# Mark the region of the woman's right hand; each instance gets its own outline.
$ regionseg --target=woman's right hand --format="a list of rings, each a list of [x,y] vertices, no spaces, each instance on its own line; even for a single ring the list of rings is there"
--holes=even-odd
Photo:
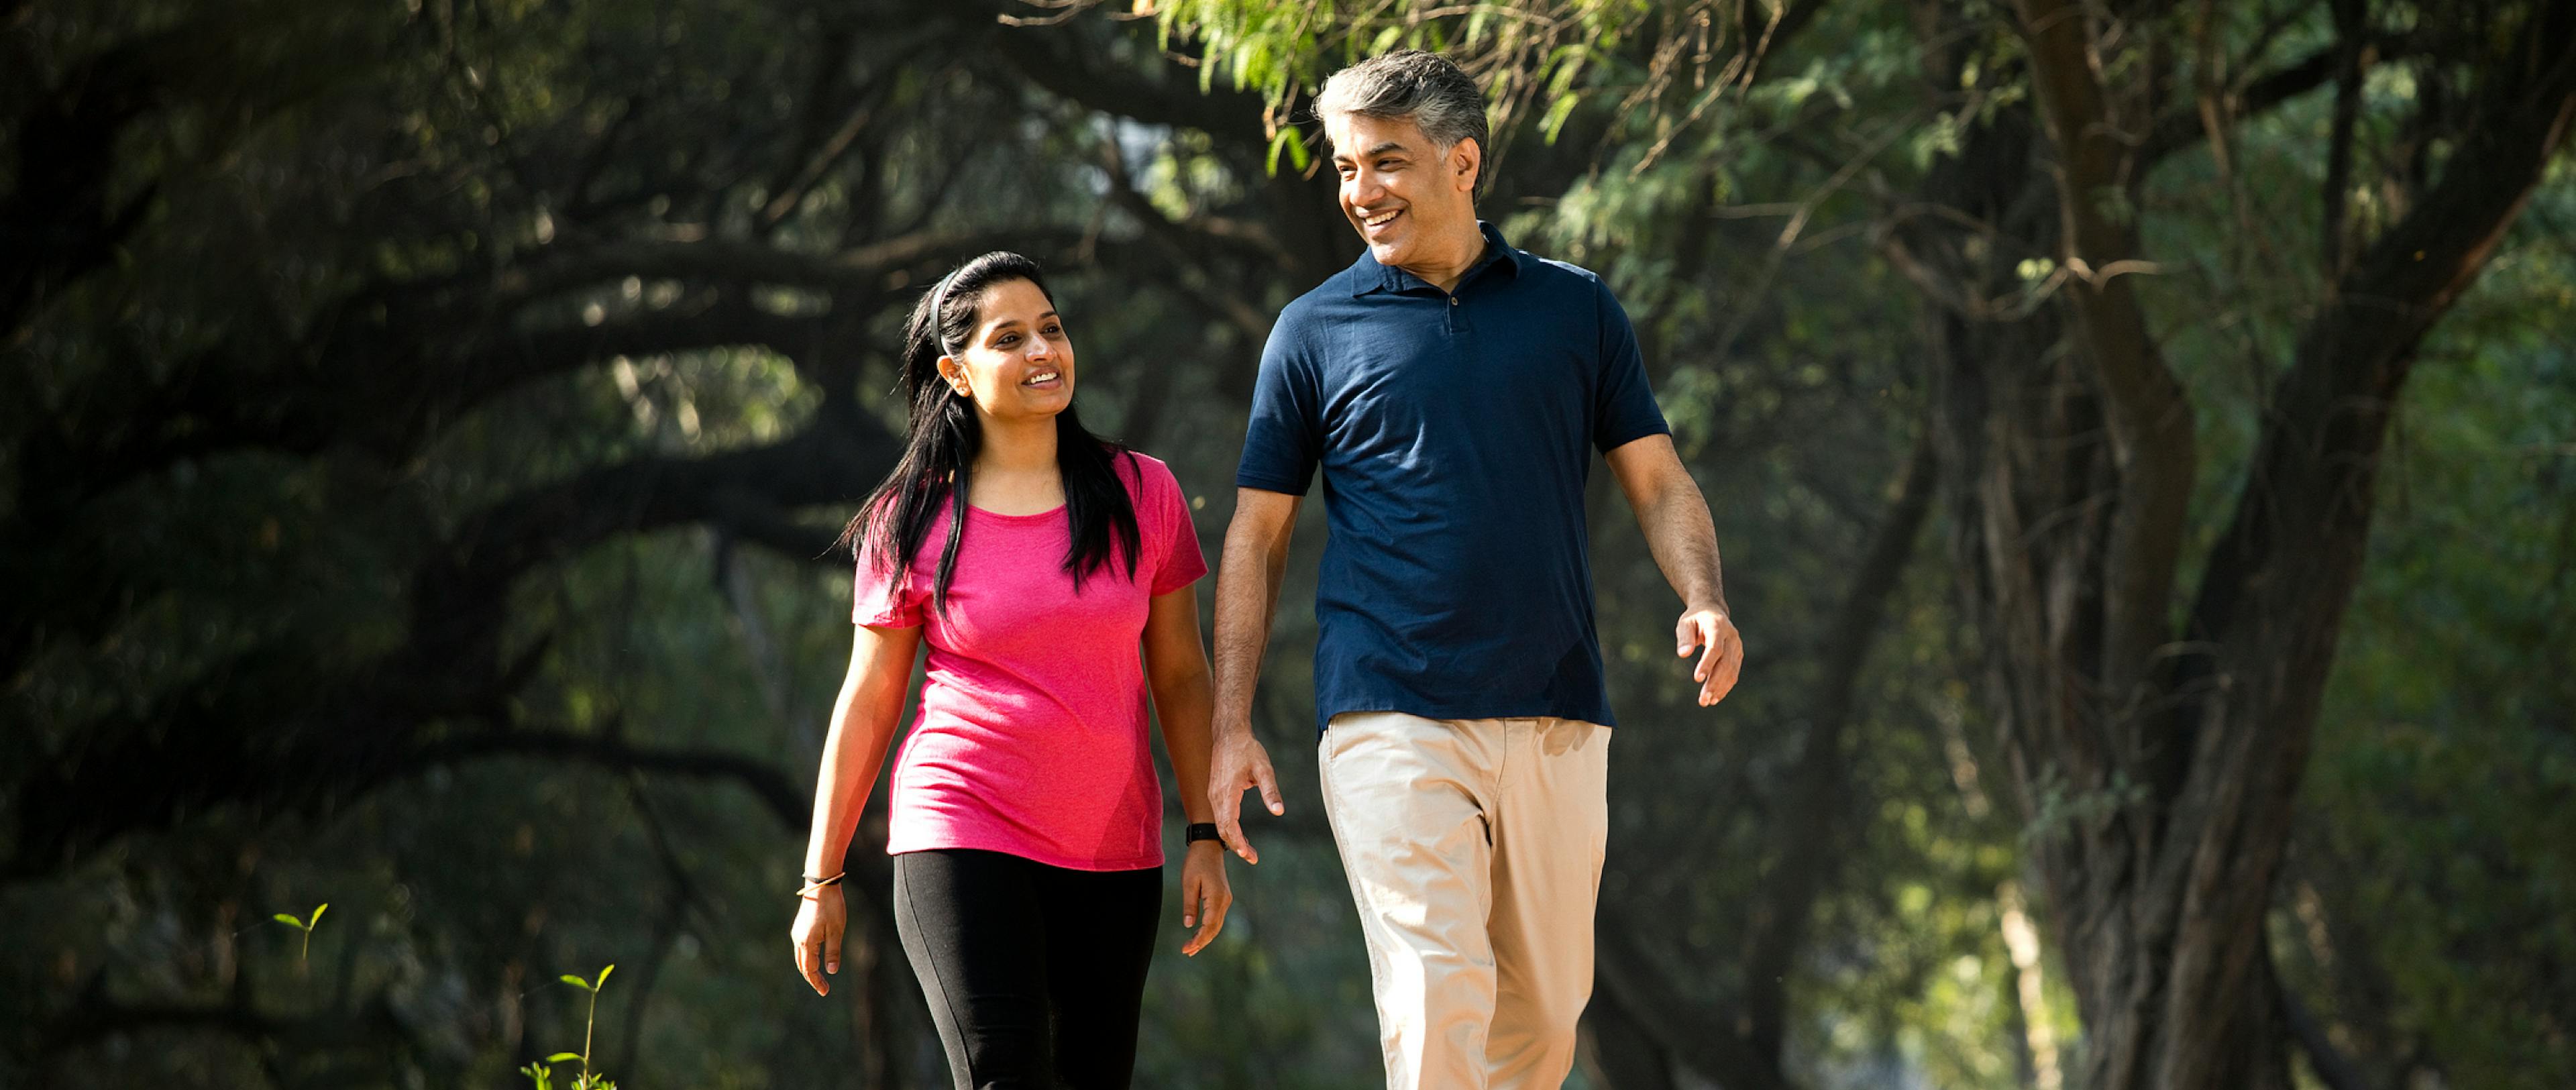
[[[829,995],[829,984],[824,976],[838,973],[846,910],[841,888],[837,884],[824,887],[800,899],[801,906],[791,930],[798,970],[819,995]]]

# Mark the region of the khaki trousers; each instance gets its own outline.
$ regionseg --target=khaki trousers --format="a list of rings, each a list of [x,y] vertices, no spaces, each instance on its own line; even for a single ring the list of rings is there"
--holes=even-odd
[[[1606,782],[1609,729],[1583,721],[1546,718],[1431,720],[1401,713],[1375,712],[1336,715],[1318,747],[1326,812],[1353,892],[1369,953],[1390,1090],[1506,1090],[1559,1087],[1576,1059],[1576,1024],[1592,986],[1594,916],[1607,832]]]

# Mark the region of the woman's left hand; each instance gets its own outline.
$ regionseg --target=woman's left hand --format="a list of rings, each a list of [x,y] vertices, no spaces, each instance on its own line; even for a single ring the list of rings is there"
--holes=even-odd
[[[1182,924],[1197,929],[1183,946],[1184,955],[1193,956],[1212,942],[1222,929],[1232,896],[1225,869],[1224,848],[1217,841],[1203,840],[1189,845],[1183,868]]]

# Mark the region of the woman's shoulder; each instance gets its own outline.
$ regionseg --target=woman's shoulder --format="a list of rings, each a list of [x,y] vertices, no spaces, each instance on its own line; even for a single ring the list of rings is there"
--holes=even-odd
[[[1135,449],[1120,447],[1113,450],[1113,460],[1119,464],[1120,476],[1132,489],[1146,495],[1166,490],[1177,491],[1179,486],[1176,478],[1167,463]]]

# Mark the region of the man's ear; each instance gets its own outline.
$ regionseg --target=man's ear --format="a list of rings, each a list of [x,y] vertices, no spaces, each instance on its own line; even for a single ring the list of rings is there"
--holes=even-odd
[[[1480,141],[1472,137],[1461,139],[1451,150],[1449,157],[1452,171],[1461,192],[1473,193],[1481,176],[1482,164],[1482,149]]]

